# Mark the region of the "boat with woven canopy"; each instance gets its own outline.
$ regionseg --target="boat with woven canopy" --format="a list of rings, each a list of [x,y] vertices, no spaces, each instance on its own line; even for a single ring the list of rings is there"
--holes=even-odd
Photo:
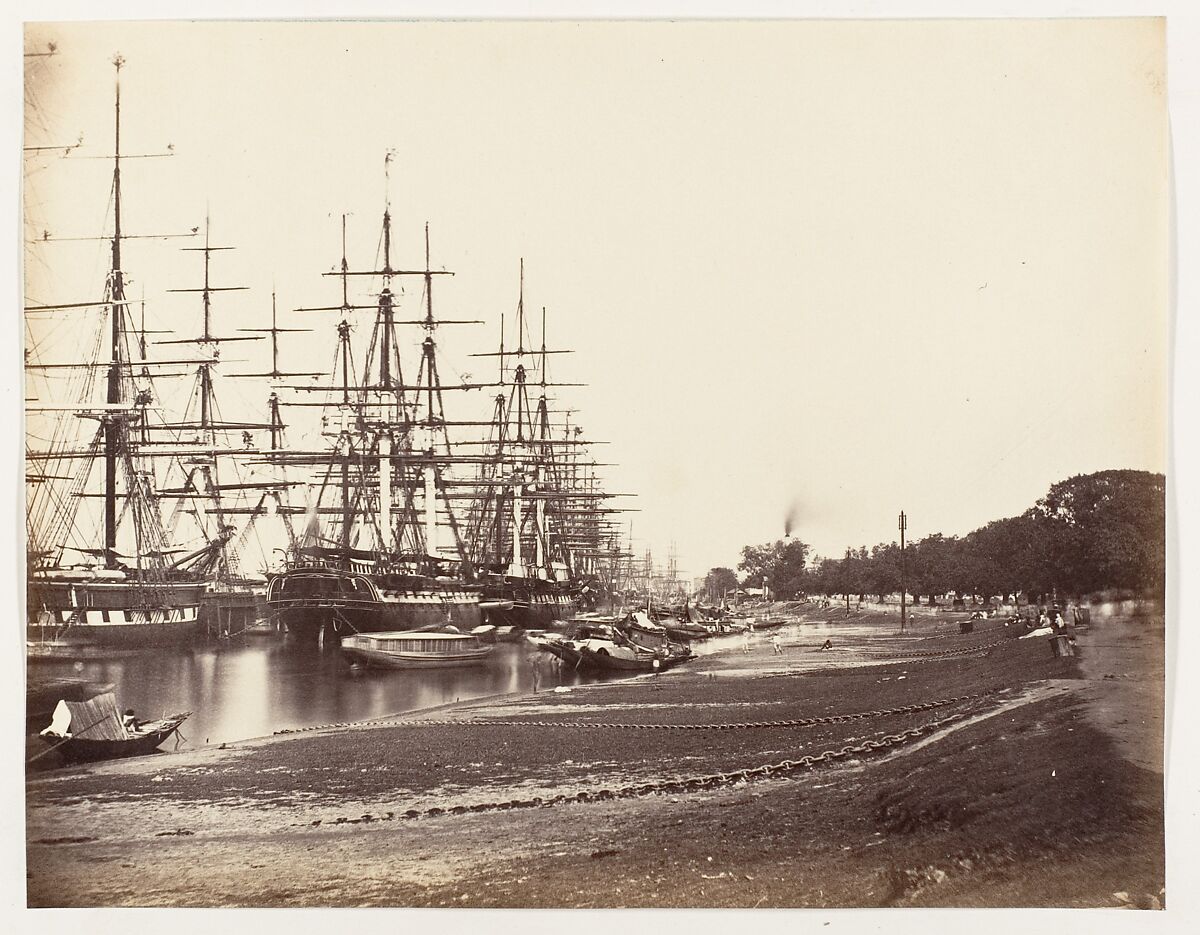
[[[134,721],[128,726],[120,713],[113,693],[105,692],[83,701],[60,700],[54,712],[51,724],[38,735],[68,762],[85,762],[145,755],[153,752],[177,730],[190,713],[182,713],[147,722]]]
[[[455,632],[429,632],[393,631],[377,633],[365,633],[342,637],[341,650],[350,661],[372,667],[387,668],[433,668],[467,666],[483,663],[495,647],[483,644],[475,635]]]

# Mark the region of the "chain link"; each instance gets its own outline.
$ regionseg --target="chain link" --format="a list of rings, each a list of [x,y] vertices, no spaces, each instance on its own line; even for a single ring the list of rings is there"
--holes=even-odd
[[[435,806],[424,810],[410,809],[402,813],[388,812],[381,816],[367,815],[352,819],[341,816],[328,823],[336,825],[367,823],[375,821],[407,820],[473,813],[542,807],[640,797],[668,792],[677,792],[735,784],[758,778],[769,778],[811,768],[819,764],[846,759],[896,747],[964,717],[969,712],[959,711],[928,723],[895,733],[811,755],[805,755],[796,760],[786,759],[777,763],[699,776],[681,777],[627,785],[612,789],[586,790],[571,795],[559,794],[546,798],[513,799],[499,802],[483,802],[444,808]],[[306,823],[311,827],[322,825],[321,819]]]
[[[924,658],[947,657],[972,654],[993,648],[1009,641],[1008,636],[995,641],[967,648],[951,650],[902,653],[887,653],[888,658],[900,658],[904,659],[915,658]]]
[[[992,689],[978,693],[901,706],[895,708],[785,720],[730,723],[648,723],[551,720],[506,720],[481,718],[439,719],[375,720],[338,723],[275,731],[276,736],[329,729],[371,725],[381,727],[466,726],[517,726],[521,727],[698,731],[702,730],[771,729],[844,723],[902,714],[916,713],[989,696],[1001,690]]]

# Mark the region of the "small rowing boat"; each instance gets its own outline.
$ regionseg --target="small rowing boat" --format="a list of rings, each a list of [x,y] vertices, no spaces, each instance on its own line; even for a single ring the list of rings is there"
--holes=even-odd
[[[376,633],[363,633],[342,637],[341,650],[351,662],[378,668],[429,668],[467,666],[482,663],[495,647],[483,644],[475,635],[452,632],[426,632],[392,631]]]
[[[140,722],[131,720],[128,725],[120,714],[113,693],[105,692],[85,701],[60,700],[55,710],[50,726],[39,733],[43,740],[64,759],[70,762],[86,762],[145,755],[153,752],[176,731],[190,713],[178,714],[152,721]]]

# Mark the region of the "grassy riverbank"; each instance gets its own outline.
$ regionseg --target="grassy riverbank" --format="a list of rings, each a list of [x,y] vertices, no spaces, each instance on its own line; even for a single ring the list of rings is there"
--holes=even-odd
[[[823,612],[835,650],[821,654],[811,631],[783,630],[781,656],[762,635],[746,650],[740,638],[656,682],[644,679],[460,705],[437,713],[438,724],[402,724],[321,731],[32,777],[27,785],[30,905],[789,906],[936,905],[1114,906],[1118,891],[1149,907],[1163,885],[1162,775],[1147,735],[1161,728],[1162,620],[1105,619],[1080,636],[1081,659],[1055,659],[1045,639],[1018,640],[993,622],[960,636],[955,617],[923,616],[900,638],[894,617]],[[769,778],[630,798],[405,819],[404,813],[561,796],[762,766],[893,735],[953,714],[959,718],[903,745]],[[962,696],[970,698],[921,712],[893,709]],[[811,724],[809,718],[861,713],[865,719]],[[703,728],[637,729],[636,724],[699,725]]]

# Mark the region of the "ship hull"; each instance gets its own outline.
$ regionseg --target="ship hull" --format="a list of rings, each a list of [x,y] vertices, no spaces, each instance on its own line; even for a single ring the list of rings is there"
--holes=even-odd
[[[27,639],[37,644],[49,644],[67,651],[77,648],[135,648],[185,644],[194,640],[200,632],[199,609],[205,586],[202,582],[160,582],[148,583],[126,580],[47,576],[30,579],[28,591]]]
[[[211,636],[217,636],[238,634],[252,626],[263,614],[265,610],[264,593],[257,590],[248,589],[231,591],[207,591],[203,596],[200,607],[200,624],[204,631]]]
[[[454,584],[437,582],[417,583],[408,575],[405,581],[390,580],[388,576],[344,572],[331,569],[294,569],[272,577],[267,590],[267,610],[272,619],[285,627],[288,633],[307,639],[315,639],[321,634],[338,638],[344,635],[401,630],[433,629],[450,625],[466,633],[482,623],[479,595]]]
[[[482,600],[486,622],[498,626],[511,626],[522,629],[546,629],[555,621],[571,621],[579,611],[579,602],[573,594],[559,589],[531,589],[518,586],[501,585],[493,586],[485,586]]]

